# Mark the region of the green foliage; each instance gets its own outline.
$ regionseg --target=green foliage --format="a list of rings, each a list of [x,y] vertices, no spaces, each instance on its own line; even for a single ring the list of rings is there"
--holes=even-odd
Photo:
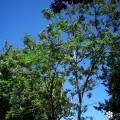
[[[119,82],[120,78],[120,57],[119,53],[120,43],[114,43],[112,47],[109,55],[108,56],[107,60],[107,64],[109,68],[110,69],[105,70],[108,72],[106,72],[106,76],[104,78],[104,85],[108,86],[107,87],[107,90],[105,91],[107,91],[110,96],[111,94],[111,96],[109,100],[105,100],[105,103],[101,104],[100,105],[98,108],[102,107],[101,108],[100,110],[111,111],[115,114],[117,115],[113,117],[112,120],[116,120],[120,119],[120,116],[116,114],[118,114],[120,110],[120,108],[117,106],[120,106],[120,81]],[[105,72],[104,73],[105,75]]]
[[[45,19],[50,20],[52,16],[53,18],[54,16],[54,14],[51,10],[47,9],[43,9],[42,12],[44,16],[44,18],[47,18]]]
[[[40,45],[39,47],[35,47],[38,43],[33,44],[29,44],[32,42],[30,36],[25,36],[24,40],[26,47],[21,50],[18,49],[14,50],[8,48],[9,44],[6,45],[6,50],[5,54],[4,52],[0,54],[0,102],[1,100],[0,109],[0,118],[8,120],[12,119],[16,119],[23,120],[27,118],[27,119],[34,120],[38,120],[42,118],[42,120],[53,119],[57,119],[69,115],[69,111],[70,103],[68,98],[67,98],[65,93],[63,92],[62,85],[64,82],[64,76],[62,72],[59,72],[58,65],[59,67],[59,58],[56,59],[56,55],[55,55],[57,51],[55,50],[50,49],[50,46],[48,42],[42,44],[42,43],[38,44]],[[31,48],[32,46],[32,51],[27,48]],[[57,50],[57,47],[53,48]],[[66,111],[65,113],[63,112]]]
[[[23,49],[17,49],[13,50],[11,45],[5,42],[5,46],[2,53],[0,53],[0,113],[0,118],[7,120],[15,119],[23,120],[27,119],[34,120],[60,120],[61,118],[70,119],[71,115],[73,118],[75,110],[76,110],[78,114],[78,120],[85,119],[82,115],[87,111],[89,105],[83,105],[83,99],[86,94],[88,98],[92,98],[92,91],[96,86],[99,78],[100,79],[105,77],[101,73],[101,68],[104,74],[106,70],[105,66],[111,67],[111,72],[109,75],[110,81],[108,81],[109,87],[111,94],[116,97],[116,91],[115,93],[110,89],[115,87],[119,82],[114,84],[112,80],[113,78],[118,79],[119,77],[119,70],[115,70],[116,67],[119,66],[118,62],[112,63],[118,59],[119,45],[116,43],[119,42],[119,25],[118,27],[119,20],[117,16],[119,12],[116,7],[118,3],[114,1],[96,1],[92,4],[88,4],[80,3],[69,7],[61,14],[56,15],[49,9],[43,9],[42,12],[45,18],[52,21],[46,28],[46,29],[38,33],[39,41],[35,42],[31,35],[26,35],[23,39],[24,45],[25,45]],[[63,89],[66,82],[70,82],[71,88],[67,90]],[[115,104],[114,96],[110,101]],[[71,100],[72,99],[79,102],[72,103]],[[64,38],[61,37],[62,34],[66,34]],[[117,54],[113,54],[114,51]],[[90,119],[94,119],[91,116]]]
[[[102,67],[107,65],[110,64],[113,64],[113,61],[108,57],[110,53],[113,48],[114,44],[118,39],[119,33],[119,17],[115,14],[119,14],[119,3],[116,1],[106,1],[100,0],[102,1],[94,1],[93,4],[88,4],[80,3],[75,5],[69,6],[68,7],[65,11],[66,12],[62,11],[63,14],[59,14],[57,15],[57,19],[55,19],[54,26],[56,25],[55,29],[61,29],[65,34],[67,39],[65,45],[65,51],[66,49],[65,55],[64,53],[65,58],[62,63],[63,63],[65,67],[66,73],[69,79],[68,79],[73,88],[75,88],[75,91],[71,91],[72,95],[73,99],[75,95],[78,95],[78,103],[74,103],[77,104],[78,120],[82,119],[81,118],[82,110],[82,100],[84,96],[84,93],[87,92],[91,91],[96,86],[97,80],[102,78],[98,76],[102,76],[100,73]],[[87,61],[90,63],[86,65],[88,66],[83,65],[86,63],[83,61]],[[109,58],[108,63],[108,64],[105,63],[107,63],[107,58]],[[91,94],[88,94],[88,97],[91,97]]]

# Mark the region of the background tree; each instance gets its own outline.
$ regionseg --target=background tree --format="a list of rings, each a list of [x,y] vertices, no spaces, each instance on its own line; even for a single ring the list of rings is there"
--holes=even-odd
[[[108,66],[110,67],[110,71],[108,73],[108,79],[107,77],[108,83],[108,89],[107,91],[109,95],[111,95],[110,99],[109,100],[105,102],[104,110],[109,111],[109,110],[113,112],[114,113],[114,117],[113,120],[119,120],[120,118],[120,114],[119,116],[120,110],[120,108],[117,106],[120,106],[120,93],[119,95],[120,91],[120,57],[119,53],[120,43],[116,45],[115,45],[113,49],[112,47],[111,53],[108,59],[109,63],[108,61]]]
[[[107,66],[110,68],[103,68],[103,83],[107,88],[106,90],[109,95],[110,95],[110,99],[109,100],[105,100],[105,103],[99,103],[99,107],[96,107],[97,110],[101,110],[101,111],[105,110],[106,112],[109,111],[113,112],[114,114],[113,118],[110,119],[115,120],[119,120],[120,118],[119,114],[120,112],[120,107],[119,109],[120,103],[120,93],[119,95],[120,91],[120,57],[119,53],[120,47],[119,37],[117,41],[114,45],[112,45],[110,53],[107,59]]]
[[[100,10],[102,14],[104,12],[106,16],[104,20],[106,22],[105,26],[109,28],[110,32],[108,37],[110,41],[111,40],[113,41],[109,44],[103,44],[107,45],[106,50],[107,52],[106,57],[104,61],[104,65],[103,63],[102,66],[103,75],[99,78],[103,80],[103,83],[107,88],[106,92],[107,91],[109,95],[111,95],[110,99],[109,100],[105,100],[105,103],[99,103],[99,107],[94,107],[98,110],[105,110],[107,113],[107,111],[111,111],[116,114],[120,112],[120,109],[116,106],[119,106],[119,83],[120,85],[119,78],[119,66],[120,68],[119,61],[119,55],[120,39],[119,41],[120,35],[119,37],[120,29],[120,18],[119,20],[120,14],[120,1],[117,0],[107,1],[107,6],[103,7]],[[114,119],[119,119],[119,117],[117,115],[112,118]],[[102,35],[104,32],[101,34],[101,32],[99,33]]]

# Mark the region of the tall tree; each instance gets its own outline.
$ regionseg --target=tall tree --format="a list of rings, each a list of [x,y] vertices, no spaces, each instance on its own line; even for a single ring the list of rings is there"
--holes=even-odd
[[[77,110],[78,114],[78,120],[82,120],[82,114],[86,111],[87,107],[85,104],[85,107],[82,103],[83,98],[85,93],[87,93],[88,93],[88,98],[89,97],[91,97],[91,93],[89,93],[94,87],[96,82],[93,78],[94,75],[97,75],[98,66],[100,62],[102,62],[104,52],[103,50],[104,48],[99,41],[99,37],[100,36],[96,35],[96,30],[94,33],[93,31],[88,25],[92,27],[94,25],[95,29],[97,30],[97,24],[94,24],[97,22],[95,5],[92,6],[94,10],[94,11],[89,10],[91,6],[92,5],[88,4],[81,3],[68,8],[65,12],[65,14],[58,14],[57,18],[54,23],[53,21],[51,25],[54,25],[57,30],[62,31],[66,34],[66,39],[67,37],[66,43],[64,47],[65,51],[66,51],[64,54],[65,58],[61,61],[64,61],[62,62],[65,67],[66,72],[68,77],[68,80],[74,89],[74,90],[71,91],[71,97],[73,97],[74,98],[77,94],[78,102],[73,105],[76,110]],[[54,15],[51,10],[45,10],[45,9],[41,12],[43,12],[45,18],[50,19],[54,18]],[[90,15],[91,15],[91,19],[87,18],[84,17]],[[84,61],[88,61],[89,64],[86,66]],[[93,12],[93,14],[88,13],[88,11]],[[44,37],[46,38],[47,33]]]
[[[81,115],[84,110],[82,110],[82,102],[84,94],[84,93],[89,91],[93,89],[96,82],[93,78],[95,75],[97,79],[101,79],[101,75],[97,72],[102,69],[106,62],[107,55],[108,55],[112,45],[115,43],[116,39],[118,39],[119,23],[119,14],[120,16],[119,7],[119,1],[114,1],[116,0],[110,1],[106,1],[102,0],[98,1],[80,1],[78,2],[66,0],[55,0],[55,2],[51,4],[51,8],[52,10],[55,14],[56,19],[54,24],[58,30],[59,29],[66,34],[66,46],[65,46],[67,53],[65,54],[66,56],[64,61],[65,63],[67,73],[69,73],[69,82],[75,87],[75,91],[73,92],[72,90],[72,94],[74,97],[77,93],[78,97],[77,109],[78,115],[78,120],[82,119]],[[52,21],[54,21],[54,15],[50,10],[43,10],[43,12],[44,16],[48,19],[53,19]],[[88,68],[82,63],[87,60],[88,62],[89,60]],[[88,96],[91,97],[91,93],[89,93]],[[65,3],[68,2],[68,4]]]

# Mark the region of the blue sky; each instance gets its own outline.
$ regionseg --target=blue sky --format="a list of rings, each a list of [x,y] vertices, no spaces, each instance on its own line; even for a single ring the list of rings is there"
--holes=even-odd
[[[38,39],[37,34],[39,32],[45,28],[48,25],[49,21],[45,20],[42,15],[40,11],[44,8],[48,8],[51,1],[52,0],[0,0],[0,51],[4,43],[5,39],[6,40],[15,47],[23,47],[22,38],[23,38],[25,34],[31,34],[36,40]],[[94,103],[99,101],[103,101],[106,97],[107,99],[107,94],[105,94],[104,87],[100,85],[97,89],[94,90],[92,99],[88,100],[85,98],[83,102],[85,104]],[[94,116],[94,120],[108,120],[104,114],[95,110],[91,107],[89,107],[89,109],[86,115],[90,115]],[[66,88],[70,86],[66,84]],[[73,119],[76,120],[76,118]]]
[[[21,47],[22,43],[22,41],[21,40],[26,33],[29,34],[31,34],[36,40],[37,38],[37,33],[43,29],[48,23],[49,22],[42,18],[41,10],[44,8],[48,8],[51,0],[0,0],[0,46],[3,46],[4,42],[4,40],[8,40],[9,42],[17,47]]]

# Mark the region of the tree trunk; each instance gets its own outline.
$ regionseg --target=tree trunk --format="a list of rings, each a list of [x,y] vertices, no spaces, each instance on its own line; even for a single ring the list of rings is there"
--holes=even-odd
[[[82,120],[81,119],[82,110],[81,112],[82,105],[82,94],[79,88],[80,88],[79,83],[78,73],[77,72],[79,71],[75,70],[75,73],[76,85],[78,97],[79,102],[78,100],[78,120]],[[77,59],[78,53],[78,49],[77,47],[76,53],[75,57],[76,56],[75,58],[76,64],[76,67],[78,62]]]
[[[78,120],[81,120],[81,113],[82,101],[82,95],[79,88],[79,85],[77,71],[76,73],[76,77],[75,75],[76,79],[76,85],[78,97],[79,102],[78,100]]]
[[[81,120],[81,112],[82,102],[82,98],[80,93],[78,93],[79,102],[78,105],[78,120]]]

